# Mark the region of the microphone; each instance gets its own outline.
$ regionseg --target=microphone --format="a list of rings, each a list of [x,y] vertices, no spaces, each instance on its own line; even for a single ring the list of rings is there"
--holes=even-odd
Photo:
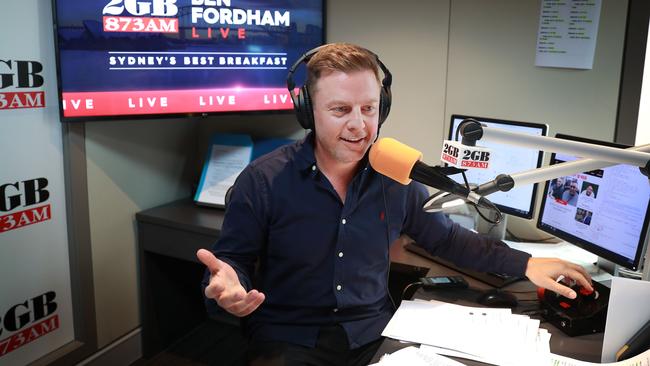
[[[433,188],[459,196],[481,207],[493,210],[497,208],[490,201],[448,177],[442,172],[444,168],[430,166],[420,161],[422,157],[421,152],[394,139],[390,138],[381,138],[371,146],[369,154],[370,165],[378,172],[402,184],[407,185],[413,180],[421,183]]]

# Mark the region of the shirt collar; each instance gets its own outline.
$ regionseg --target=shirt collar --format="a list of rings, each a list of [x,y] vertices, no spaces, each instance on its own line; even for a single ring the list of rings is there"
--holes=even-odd
[[[308,135],[300,142],[297,154],[299,158],[297,161],[298,167],[300,171],[310,171],[315,170],[316,164],[314,149],[315,144],[314,140],[315,136],[313,131],[310,131]]]

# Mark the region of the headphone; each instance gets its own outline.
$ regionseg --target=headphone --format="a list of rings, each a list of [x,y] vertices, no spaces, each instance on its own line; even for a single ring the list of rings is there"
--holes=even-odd
[[[293,75],[295,71],[302,62],[307,63],[313,55],[319,51],[324,45],[306,52],[290,67],[287,77],[287,87],[292,100],[297,119],[301,126],[305,129],[309,129],[314,130],[314,121],[312,100],[306,84],[301,87],[298,95],[294,93],[295,83],[293,79]],[[375,56],[377,62],[384,75],[380,93],[378,127],[380,128],[383,123],[387,118],[390,111],[391,103],[391,92],[392,76],[390,72],[380,60],[376,54],[369,51],[368,52]]]

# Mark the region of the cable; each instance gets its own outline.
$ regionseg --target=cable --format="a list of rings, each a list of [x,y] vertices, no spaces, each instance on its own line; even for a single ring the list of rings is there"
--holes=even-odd
[[[490,201],[485,202],[492,207],[490,209],[496,212],[497,217],[494,221],[488,218],[479,210],[477,205],[472,202],[467,202],[472,205],[480,217],[484,220],[491,224],[496,226],[501,222],[502,218],[502,214],[498,208]],[[461,173],[466,188],[471,191],[469,183],[464,170],[462,170]]]
[[[491,202],[486,200],[486,202],[485,203],[491,206],[490,210],[495,211],[496,215],[497,216],[495,220],[488,218],[481,212],[476,204],[472,203],[471,203],[474,208],[478,214],[482,219],[495,226],[499,224],[501,222],[502,218],[502,214],[498,208]]]
[[[507,292],[514,293],[522,294],[531,293],[536,293],[537,291],[538,290],[521,291],[516,291],[506,290]]]
[[[382,194],[384,203],[386,224],[388,229],[386,230],[387,236],[388,249],[390,252],[390,245],[392,244],[390,240],[390,225],[388,207],[386,198],[385,187],[383,177],[383,175],[380,175],[380,180],[382,187]],[[390,292],[389,284],[390,282],[390,261],[389,261],[387,274],[386,279],[386,287],[387,293],[393,307],[393,311],[397,311],[397,305],[394,300]]]
[[[419,282],[413,282],[409,284],[403,289],[401,299],[403,300],[405,299],[405,295],[408,289],[412,287],[413,286],[422,286],[423,284],[424,283],[417,281]]]

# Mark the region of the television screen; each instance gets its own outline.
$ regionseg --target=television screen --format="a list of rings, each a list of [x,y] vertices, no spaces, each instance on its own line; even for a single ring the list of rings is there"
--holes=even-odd
[[[276,0],[272,1],[252,0],[54,0],[54,12],[61,119],[65,121],[141,116],[186,115],[204,115],[223,112],[287,110],[293,108],[286,86],[287,70],[302,54],[324,42],[324,0]]]

